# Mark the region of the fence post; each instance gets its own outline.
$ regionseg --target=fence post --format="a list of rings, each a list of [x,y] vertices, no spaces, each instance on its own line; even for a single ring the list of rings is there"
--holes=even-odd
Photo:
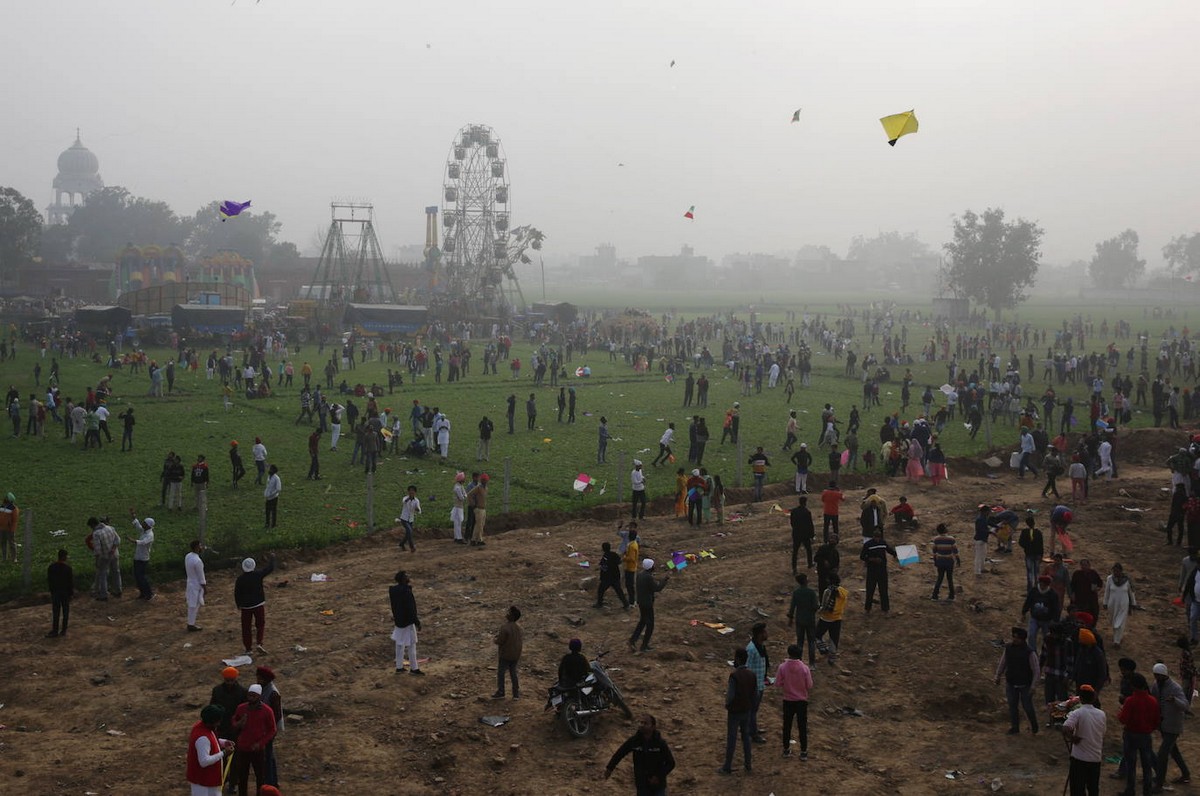
[[[198,489],[194,488],[194,492],[197,493],[199,531],[198,532],[199,539],[202,544],[206,545],[207,516],[207,487]],[[198,496],[203,493],[203,500]]]
[[[623,497],[623,474],[625,471],[625,456],[624,452],[619,452],[617,458],[616,484],[617,502],[620,503],[624,502]]]
[[[28,509],[24,511],[25,519],[25,527],[22,556],[22,580],[23,590],[26,594],[31,591],[32,579],[33,537],[32,509]]]
[[[737,444],[737,464],[735,485],[740,489],[743,485],[743,464],[744,460],[743,451],[743,445],[740,435]]]
[[[504,482],[502,506],[502,511],[507,514],[509,510],[511,472],[512,457],[505,457],[504,464]]]
[[[374,498],[374,473],[369,471],[366,475],[366,501],[367,527],[368,533],[373,533],[375,529]]]

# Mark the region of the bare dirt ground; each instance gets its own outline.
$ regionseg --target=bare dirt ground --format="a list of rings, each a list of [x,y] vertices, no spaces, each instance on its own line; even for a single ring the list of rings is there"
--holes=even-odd
[[[587,654],[609,649],[605,660],[635,713],[653,712],[677,758],[671,793],[891,793],[906,794],[982,792],[998,777],[1005,792],[1061,793],[1066,774],[1065,745],[1056,731],[1008,737],[1003,689],[991,683],[1001,640],[1018,619],[1024,579],[1021,555],[996,555],[981,578],[970,574],[971,518],[978,501],[1040,508],[1043,528],[1051,502],[1040,498],[1041,481],[967,462],[951,462],[949,484],[909,486],[901,479],[846,477],[845,522],[856,528],[857,505],[869,483],[890,501],[907,492],[924,522],[921,530],[888,538],[920,545],[921,564],[891,568],[892,614],[864,616],[856,534],[842,532],[843,576],[851,594],[837,666],[818,664],[810,711],[810,760],[780,758],[780,696],[769,692],[760,713],[771,743],[755,747],[754,774],[719,778],[724,739],[723,691],[733,648],[745,644],[751,624],[767,615],[773,666],[794,637],[785,617],[791,586],[787,517],[771,508],[795,505],[787,484],[776,484],[743,522],[690,528],[658,508],[642,527],[650,556],[662,561],[669,551],[713,548],[718,555],[674,576],[659,601],[653,652],[634,656],[624,647],[637,615],[611,606],[598,612],[569,545],[597,560],[601,540],[615,540],[615,508],[582,519],[528,516],[478,550],[419,535],[417,554],[400,553],[390,532],[315,554],[280,551],[280,570],[269,578],[265,662],[277,671],[287,713],[303,714],[276,743],[284,794],[632,794],[630,759],[606,783],[601,777],[609,755],[637,726],[611,711],[595,721],[591,737],[575,740],[543,708],[545,692],[569,638],[583,638]],[[220,677],[221,659],[240,652],[240,628],[232,600],[234,570],[211,570],[208,605],[201,612],[202,633],[186,633],[182,583],[162,584],[156,601],[76,599],[69,638],[48,640],[50,604],[7,606],[0,648],[8,670],[0,682],[0,791],[30,794],[183,794],[186,733]],[[1092,500],[1076,507],[1076,557],[1088,556],[1103,573],[1117,560],[1131,573],[1143,612],[1134,612],[1123,650],[1108,652],[1114,674],[1118,654],[1133,657],[1146,672],[1158,658],[1179,669],[1173,641],[1186,625],[1173,599],[1182,549],[1163,545],[1167,473],[1161,463],[1183,435],[1145,430],[1120,439],[1120,480],[1094,486]],[[428,676],[395,675],[387,590],[398,567],[411,572],[423,625],[420,650]],[[495,650],[491,640],[509,604],[521,606],[526,644],[521,666],[523,700],[493,702]],[[966,564],[958,573],[963,592],[954,604],[932,602],[928,540],[937,521],[949,522]],[[1105,695],[1110,722],[1105,754],[1120,754],[1115,696]],[[1180,742],[1186,759],[1200,764],[1200,737],[1190,725]],[[732,624],[733,636],[689,624],[692,619]],[[747,511],[748,490],[731,490],[731,511]],[[480,716],[510,715],[504,727],[486,727]],[[311,573],[327,573],[327,583],[310,583]],[[1112,638],[1106,614],[1101,633]]]

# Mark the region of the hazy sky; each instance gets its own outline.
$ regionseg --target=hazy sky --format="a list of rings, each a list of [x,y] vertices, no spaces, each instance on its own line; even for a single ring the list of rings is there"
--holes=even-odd
[[[1047,260],[1089,258],[1096,242],[1132,226],[1152,269],[1171,235],[1200,231],[1198,128],[1200,3],[1039,0],[915,2],[832,0],[577,2],[402,2],[392,0],[146,0],[6,2],[0,46],[5,114],[0,130],[0,183],[17,187],[43,210],[50,200],[56,158],[80,126],[106,180],[190,214],[211,199],[249,199],[284,222],[284,236],[304,248],[328,222],[332,197],[373,200],[384,249],[424,241],[424,206],[439,203],[449,144],[463,124],[482,123],[496,128],[508,156],[515,224],[532,223],[548,234],[547,254],[589,253],[597,242],[614,242],[622,256],[675,253],[684,242],[715,258],[732,251],[774,251],[824,243],[843,255],[851,235],[897,229],[940,247],[955,213],[997,205],[1043,224]],[[878,117],[915,107],[922,131],[888,147]],[[694,222],[681,217],[690,204],[697,206]]]

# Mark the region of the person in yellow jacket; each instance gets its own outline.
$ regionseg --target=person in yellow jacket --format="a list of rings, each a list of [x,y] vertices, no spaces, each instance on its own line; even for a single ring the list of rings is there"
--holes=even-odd
[[[638,542],[638,532],[635,522],[626,527],[626,532],[628,536],[628,541],[622,556],[622,568],[624,572],[624,579],[626,592],[631,605],[636,604],[635,583],[635,578],[640,565],[640,546]]]
[[[835,661],[839,643],[844,611],[849,595],[848,590],[841,586],[839,576],[835,573],[830,576],[830,584],[821,598],[816,634],[818,651],[826,653],[831,664]],[[829,642],[823,639],[828,632]]]

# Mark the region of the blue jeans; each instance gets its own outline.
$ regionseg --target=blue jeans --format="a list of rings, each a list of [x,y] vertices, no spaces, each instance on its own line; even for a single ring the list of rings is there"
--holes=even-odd
[[[1038,558],[1025,557],[1025,565],[1027,580],[1027,588],[1032,589],[1037,585],[1039,574],[1039,570],[1041,562]]]
[[[415,545],[413,541],[413,535],[414,527],[413,522],[401,519],[401,524],[404,529],[405,534],[403,539],[401,540],[400,547],[402,549],[406,546],[410,547],[415,552]]]
[[[759,473],[754,473],[754,489],[755,501],[758,502],[763,499],[763,489],[765,478],[765,474]]]
[[[749,725],[750,733],[753,737],[762,734],[758,725],[758,715],[764,693],[761,689],[756,692],[753,705],[750,712]]]
[[[726,754],[723,769],[731,770],[738,732],[741,732],[744,762],[745,769],[749,770],[751,766],[751,741],[749,727],[751,712],[727,713],[727,725]]]
[[[1155,759],[1153,750],[1152,735],[1148,733],[1132,733],[1125,731],[1123,735],[1123,759],[1125,763],[1126,789],[1127,793],[1134,793],[1136,785],[1136,771],[1139,758],[1143,771],[1143,784],[1144,792],[1149,793],[1154,783]]]

